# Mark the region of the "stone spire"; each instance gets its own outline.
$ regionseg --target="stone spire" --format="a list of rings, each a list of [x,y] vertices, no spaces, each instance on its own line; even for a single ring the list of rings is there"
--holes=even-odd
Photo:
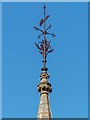
[[[40,91],[40,105],[39,105],[37,118],[52,118],[52,116],[50,108],[49,97],[49,93],[53,92],[52,91],[52,89],[51,85],[48,80],[49,76],[47,73],[48,72],[42,72],[40,78],[41,76],[41,80],[38,86],[37,87],[39,93]]]
[[[46,6],[44,2],[44,18],[40,20],[39,26],[41,27],[43,24],[44,28],[43,30],[38,28],[39,27],[34,26],[34,29],[40,31],[41,33],[38,37],[39,40],[42,35],[44,36],[43,40],[37,43],[35,43],[36,47],[39,49],[39,53],[42,55],[43,59],[43,66],[42,70],[41,68],[42,72],[40,76],[41,79],[40,82],[37,87],[38,91],[39,93],[40,91],[40,103],[39,105],[37,118],[39,119],[42,118],[49,118],[47,119],[51,120],[52,116],[50,108],[49,97],[49,93],[53,92],[52,91],[52,89],[51,85],[48,80],[49,76],[47,72],[48,68],[46,68],[46,64],[47,60],[46,59],[48,54],[52,52],[53,52],[54,48],[53,50],[50,44],[51,42],[47,40],[46,36],[47,34],[52,36],[53,37],[57,36],[53,33],[49,33],[48,30],[49,28],[50,30],[51,26],[50,24],[46,29],[46,21],[49,17],[49,15],[46,15]]]

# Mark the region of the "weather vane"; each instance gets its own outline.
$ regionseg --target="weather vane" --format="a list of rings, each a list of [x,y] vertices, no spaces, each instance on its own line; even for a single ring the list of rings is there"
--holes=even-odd
[[[52,48],[50,44],[51,42],[47,40],[46,35],[51,35],[53,37],[57,36],[53,33],[48,32],[48,31],[51,27],[51,25],[49,25],[46,29],[46,23],[47,19],[51,16],[47,15],[46,14],[46,6],[44,2],[44,18],[40,20],[39,26],[40,28],[43,24],[44,28],[43,30],[38,28],[39,27],[34,26],[33,28],[36,30],[40,31],[41,33],[38,37],[39,40],[42,35],[44,36],[44,39],[41,41],[37,43],[35,43],[36,46],[39,50],[40,54],[42,54],[43,58],[43,62],[42,60],[43,64],[43,68],[40,70],[44,71],[47,71],[49,69],[46,68],[46,64],[47,60],[46,59],[48,54],[52,52],[53,52],[54,49]]]

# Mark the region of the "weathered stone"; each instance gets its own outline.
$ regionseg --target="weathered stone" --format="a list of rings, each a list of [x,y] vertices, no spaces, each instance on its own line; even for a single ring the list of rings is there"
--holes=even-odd
[[[52,117],[50,108],[49,99],[49,94],[52,90],[51,85],[48,81],[48,74],[45,72],[41,74],[41,80],[38,86],[37,87],[39,93],[40,91],[40,105],[39,105],[37,118],[48,118],[46,119],[51,120]]]

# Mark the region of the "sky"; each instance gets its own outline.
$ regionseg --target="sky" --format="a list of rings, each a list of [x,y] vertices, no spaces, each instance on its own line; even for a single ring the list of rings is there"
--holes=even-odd
[[[0,0],[3,2],[89,2],[89,0]]]
[[[50,16],[47,22],[47,25],[52,24],[51,32],[56,34],[56,37],[54,38],[47,36],[47,40],[51,40],[51,44],[54,49],[53,53],[49,54],[47,61],[48,72],[50,76],[49,80],[52,85],[53,90],[50,96],[50,103],[52,114],[54,118],[88,118],[88,3],[66,3],[68,2],[62,3],[51,3],[47,2],[47,12]],[[3,3],[2,20],[3,18],[2,31],[2,40],[3,38],[2,45],[2,85],[3,89],[2,96],[3,103],[2,104],[2,117],[7,118],[13,117],[18,118],[36,118],[37,116],[38,108],[40,99],[40,95],[37,91],[37,86],[40,80],[40,77],[42,65],[42,57],[39,53],[34,43],[40,41],[37,37],[39,33],[33,29],[33,26],[39,26],[39,22],[43,15],[43,2],[37,3],[28,3]]]
[[[1,119],[2,111],[2,16],[1,18],[2,14],[2,4],[0,2],[0,19],[1,17],[0,22],[0,27],[1,25],[0,30],[0,117]]]

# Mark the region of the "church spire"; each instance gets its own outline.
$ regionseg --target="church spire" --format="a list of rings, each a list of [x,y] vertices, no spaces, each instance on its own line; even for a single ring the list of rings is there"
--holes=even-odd
[[[38,39],[42,38],[40,37],[43,36],[43,40],[37,43],[35,43],[36,47],[39,49],[39,53],[42,55],[43,59],[43,67],[41,68],[42,72],[40,76],[41,78],[40,82],[37,87],[38,91],[39,93],[40,91],[40,105],[39,105],[37,118],[47,118],[51,119],[52,117],[51,111],[50,108],[49,97],[49,93],[53,92],[52,91],[52,88],[50,82],[48,80],[49,76],[50,77],[47,72],[48,68],[46,66],[47,59],[47,55],[52,52],[53,52],[54,49],[52,48],[50,44],[51,42],[47,40],[46,36],[49,35],[51,35],[53,37],[57,36],[53,33],[48,32],[48,31],[51,27],[51,26],[50,24],[47,28],[46,25],[46,23],[47,19],[51,16],[47,15],[46,14],[46,5],[44,2],[44,18],[41,19],[38,27],[35,26],[33,28],[36,30],[41,32],[41,33],[38,37]],[[43,30],[39,28],[40,27],[42,27],[43,25]]]

